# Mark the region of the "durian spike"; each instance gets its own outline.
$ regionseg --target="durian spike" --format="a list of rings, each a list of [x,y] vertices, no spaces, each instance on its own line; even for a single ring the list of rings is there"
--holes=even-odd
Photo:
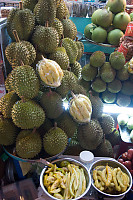
[[[19,38],[16,30],[13,30],[13,34],[15,38],[16,42],[20,42],[20,39]]]
[[[19,9],[22,10],[23,8],[23,2],[21,2],[23,1],[19,2]]]
[[[46,60],[42,54],[42,57],[43,61],[47,62],[46,61]]]

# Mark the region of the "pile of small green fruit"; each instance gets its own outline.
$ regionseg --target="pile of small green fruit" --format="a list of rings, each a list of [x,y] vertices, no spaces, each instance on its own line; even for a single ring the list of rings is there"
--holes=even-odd
[[[106,7],[107,8],[101,9],[97,9],[92,15],[92,19],[91,17],[92,23],[87,25],[84,30],[84,34],[86,38],[90,39],[98,43],[108,43],[112,45],[118,46],[119,44],[120,38],[124,35],[124,31],[125,31],[128,24],[131,20],[131,19],[130,15],[126,12],[125,13],[126,4],[126,0],[117,0],[111,1],[113,0],[108,0]]]

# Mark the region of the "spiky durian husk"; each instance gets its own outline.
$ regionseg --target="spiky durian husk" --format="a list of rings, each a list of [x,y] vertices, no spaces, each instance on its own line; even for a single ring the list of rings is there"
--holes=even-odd
[[[45,92],[44,92],[40,101],[41,106],[43,107],[46,113],[46,116],[51,119],[54,119],[58,117],[62,114],[63,110],[63,102],[61,96],[57,93],[53,91],[49,90],[51,91]]]
[[[100,118],[102,116],[103,110],[103,103],[99,96],[92,96],[90,93],[89,97],[91,101],[92,105],[92,117],[95,118]]]
[[[57,88],[56,87],[56,91],[63,97],[61,98],[65,98],[69,91],[72,91],[75,86],[76,84],[77,86],[77,79],[76,79],[74,74],[72,74],[74,73],[67,70],[63,70],[64,75],[62,79],[61,85]]]
[[[44,135],[43,142],[44,150],[50,155],[52,156],[60,153],[65,150],[66,147],[68,143],[68,139],[66,133],[61,129],[57,127],[55,127],[51,129]]]
[[[14,76],[11,81],[13,81],[14,85],[14,90],[19,97],[22,98],[22,97],[26,99],[31,99],[35,97],[36,96],[37,96],[39,89],[39,80],[34,69],[30,66],[26,65],[22,66],[19,66],[14,69]]]
[[[65,70],[69,68],[69,59],[66,53],[62,52],[57,50],[58,51],[53,52],[55,53],[50,54],[49,58],[52,60],[56,61],[60,66],[63,70]]]
[[[76,61],[78,54],[78,48],[75,41],[70,38],[64,38],[62,41],[62,45],[66,50],[67,54],[69,58],[70,63],[72,64]]]
[[[0,144],[3,145],[12,145],[15,141],[16,136],[18,131],[18,129],[10,119],[4,119],[1,115],[0,118]]]
[[[70,38],[74,40],[76,38],[77,34],[77,30],[76,25],[71,21],[73,20],[68,19],[64,19],[62,20],[63,28],[63,33],[65,38],[69,37]]]
[[[87,64],[83,66],[81,74],[82,74],[82,78],[86,81],[93,81],[97,75],[98,73],[98,69],[91,66],[89,62],[88,64]]]
[[[14,91],[10,91],[12,92],[7,93],[3,96],[2,97],[0,100],[0,110],[4,117],[5,118],[11,118],[11,112],[12,108],[16,101],[18,101],[19,98],[18,97]]]
[[[36,45],[37,50],[43,53],[53,53],[56,49],[58,47],[59,41],[59,36],[55,28],[51,27],[46,27],[42,26],[38,25],[40,26],[36,26],[36,28],[32,36],[32,42],[35,47]]]
[[[39,0],[34,9],[34,13],[36,20],[39,25],[45,25],[46,22],[49,21],[49,23],[53,23],[54,20],[56,16],[56,0]]]
[[[62,21],[64,18],[69,18],[70,17],[68,8],[67,7],[65,2],[61,0],[60,2],[58,1],[57,3],[56,16],[58,19]]]
[[[8,92],[9,92],[13,91],[13,87],[11,86],[10,82],[12,75],[12,73],[10,72],[7,77],[5,81],[5,87]]]
[[[15,125],[21,128],[22,129],[32,129],[36,127],[37,128],[41,126],[44,122],[45,118],[45,113],[41,106],[33,101],[31,100],[26,100],[28,101],[19,100],[21,101],[17,101],[13,106],[12,111],[12,119]]]
[[[35,6],[38,2],[38,0],[23,0],[23,8],[25,8],[26,10],[26,8],[31,10],[33,12]]]
[[[65,112],[61,115],[60,116],[57,120],[56,118],[56,120],[58,127],[65,131],[65,132],[70,139],[72,136],[73,136],[77,129],[77,123],[74,121],[73,120],[71,116],[70,117],[69,113]]]
[[[71,65],[69,66],[71,66],[71,70],[77,77],[79,80],[81,78],[81,74],[82,68],[79,62],[75,61],[75,63]]]
[[[103,131],[98,121],[99,120],[94,119],[93,118],[90,122],[84,125],[80,125],[78,128],[78,136],[77,134],[79,143],[80,144],[82,148],[89,150],[95,150],[102,141],[103,137]]]
[[[18,135],[16,139],[16,151],[18,155],[19,156],[23,158],[31,158],[35,157],[38,153],[40,153],[42,147],[42,143],[41,138],[38,132],[36,131],[37,132],[32,132],[32,130],[22,130]]]
[[[84,52],[84,44],[80,41],[76,41],[76,44],[78,48],[78,55],[76,60],[79,61],[82,56]]]
[[[6,57],[9,62],[12,66],[21,66],[23,62],[24,65],[31,65],[34,61],[36,57],[36,51],[34,47],[30,42],[26,41],[22,41],[20,42],[15,42],[11,43],[6,47],[5,52]]]
[[[106,139],[104,140],[103,141],[97,148],[94,152],[94,155],[100,157],[113,157],[113,149],[111,143],[109,142],[110,141]]]
[[[35,24],[35,18],[31,10],[27,9],[19,10],[21,9],[15,8],[11,10],[8,16],[7,21],[7,29],[9,36],[13,39],[11,40],[16,41],[13,34],[13,30],[16,30],[19,38],[21,40],[28,40],[30,37],[33,31]]]
[[[59,35],[59,39],[60,37],[60,40],[63,35],[63,25],[61,21],[57,18],[55,18],[53,23],[50,25],[56,29]]]
[[[115,124],[114,118],[110,115],[108,114],[102,114],[102,115],[99,119],[101,126],[105,135],[107,135],[111,133],[113,128],[114,128]]]
[[[90,90],[91,86],[91,82],[87,81],[86,81],[82,78],[78,80],[78,82],[86,91],[86,92]]]

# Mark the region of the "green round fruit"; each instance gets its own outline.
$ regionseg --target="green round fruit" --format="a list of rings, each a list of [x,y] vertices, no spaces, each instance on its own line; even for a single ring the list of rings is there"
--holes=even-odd
[[[111,31],[108,33],[107,39],[110,44],[118,46],[116,45],[119,45],[120,38],[124,35],[122,31],[119,29],[115,29]]]
[[[121,12],[116,15],[115,16],[113,22],[114,27],[121,30],[126,30],[126,28],[128,24],[131,20],[130,15],[128,13],[124,12]]]
[[[110,11],[112,11],[114,13],[118,13],[125,10],[126,6],[126,0],[108,0],[107,3],[107,7],[109,7]]]
[[[86,25],[84,30],[84,34],[86,38],[91,39],[92,32],[97,26],[95,24],[91,23],[91,24]]]
[[[106,28],[110,26],[112,24],[113,16],[112,12],[106,9],[100,9],[102,10],[98,13],[97,20],[97,24],[102,27]]]
[[[106,41],[107,35],[107,31],[101,27],[98,27],[94,29],[92,33],[91,39],[96,42],[100,43],[104,43]]]
[[[97,10],[93,12],[91,20],[92,22],[93,23],[97,25],[97,20],[98,16],[102,9],[97,9]]]
[[[130,15],[131,21],[133,21],[133,12],[131,12]]]

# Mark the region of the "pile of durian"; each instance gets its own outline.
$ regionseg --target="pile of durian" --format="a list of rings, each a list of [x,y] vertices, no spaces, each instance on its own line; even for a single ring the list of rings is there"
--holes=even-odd
[[[33,0],[24,0],[22,9],[22,3],[19,8],[14,8],[10,13],[7,20],[7,30],[12,42],[6,47],[5,54],[8,61],[12,67],[12,71],[8,75],[5,84],[7,92],[0,100],[0,145],[15,147],[16,155],[22,158],[35,158],[41,154],[42,157],[53,156],[65,151],[68,154],[74,155],[79,153],[83,149],[94,151],[95,155],[106,156],[112,156],[113,152],[112,145],[116,144],[120,140],[119,133],[114,127],[114,119],[109,115],[102,115],[103,104],[98,96],[94,97],[86,92],[89,90],[89,82],[85,81],[81,78],[81,74],[82,68],[78,61],[83,54],[84,50],[83,43],[77,40],[77,30],[75,25],[69,18],[69,13],[64,0]],[[66,111],[63,106],[65,101],[69,102],[69,107]],[[71,138],[71,142],[67,143],[69,138]]]

